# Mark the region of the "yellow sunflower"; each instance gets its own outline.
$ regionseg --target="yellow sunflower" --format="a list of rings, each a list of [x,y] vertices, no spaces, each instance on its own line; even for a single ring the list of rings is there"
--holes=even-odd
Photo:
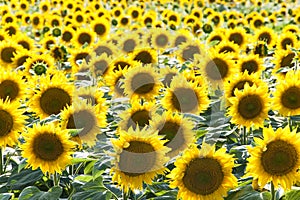
[[[202,55],[204,52],[204,46],[197,40],[195,41],[189,41],[184,43],[180,45],[179,46],[177,51],[177,55],[180,61],[184,62],[187,61],[193,62],[195,58],[196,55]]]
[[[25,143],[21,145],[22,152],[22,156],[27,159],[27,168],[31,166],[33,170],[40,168],[43,173],[47,173],[54,174],[55,172],[62,173],[62,172],[68,164],[71,164],[71,160],[72,148],[74,147],[74,143],[69,140],[68,131],[66,130],[62,130],[58,127],[53,124],[47,124],[42,126],[40,125],[34,125],[33,128],[28,129],[27,133],[23,134],[25,141]]]
[[[84,60],[87,64],[90,61],[92,49],[91,48],[77,49],[71,49],[70,47],[69,51],[70,55],[68,59],[69,62],[73,72],[77,72],[80,66],[80,63],[84,62],[82,61]]]
[[[47,117],[53,114],[55,115],[60,113],[67,105],[71,105],[72,101],[72,96],[74,93],[74,85],[61,73],[56,73],[53,75],[44,75],[34,78],[37,80],[32,81],[32,85],[31,88],[36,88],[38,85],[38,90],[32,90],[32,97],[30,98],[28,103],[30,108],[42,119]]]
[[[7,98],[6,100],[0,99],[0,122],[1,120],[0,129],[0,147],[12,146],[18,143],[19,133],[23,131],[24,126],[25,122],[25,116],[21,114],[23,114],[23,110],[18,108],[22,107],[21,106],[21,105],[18,101],[10,102]]]
[[[165,67],[160,69],[160,74],[163,76],[162,83],[163,84],[165,88],[170,87],[170,85],[172,81],[172,80],[175,76],[179,74],[179,70],[175,68],[171,68],[167,66]]]
[[[21,47],[17,44],[10,41],[4,41],[0,43],[0,63],[1,67],[8,68],[14,67],[15,65],[13,58],[14,58],[15,54],[21,51]]]
[[[287,25],[283,27],[282,31],[283,33],[286,32],[291,32],[295,34],[299,34],[300,33],[300,29],[297,25],[293,24],[287,24]]]
[[[169,159],[165,155],[170,149],[164,146],[165,140],[160,140],[163,138],[158,135],[158,131],[154,132],[149,130],[136,128],[138,129],[131,128],[127,131],[120,130],[120,139],[111,139],[115,152],[113,166],[111,169],[111,173],[113,173],[112,180],[118,183],[124,191],[126,193],[130,190],[140,189],[140,191],[143,187],[143,183],[151,184],[154,178],[159,174],[163,174],[168,170],[164,165]]]
[[[31,17],[30,20],[33,28],[35,29],[39,29],[43,28],[44,20],[45,20],[43,14],[36,12],[35,12],[29,17]]]
[[[171,47],[175,47],[175,48],[182,44],[186,42],[188,42],[192,40],[193,36],[189,30],[185,29],[181,29],[177,30],[174,34],[176,34],[172,37],[174,37],[173,41],[171,45]]]
[[[22,47],[27,50],[29,50],[29,51],[34,49],[34,40],[27,36],[27,35],[20,33],[17,34],[12,37],[12,39],[13,41],[18,44]]]
[[[263,65],[263,59],[260,58],[259,55],[250,53],[252,54],[247,54],[240,56],[237,62],[237,67],[239,72],[243,72],[248,71],[249,74],[255,73],[260,74],[265,68]]]
[[[94,106],[86,100],[75,100],[71,106],[67,106],[61,113],[61,127],[64,129],[82,129],[78,133],[78,135],[82,141],[90,146],[94,146],[96,142],[97,138],[97,134],[101,133],[99,128],[107,125],[106,120],[106,112],[100,112],[101,106],[100,104]]]
[[[24,49],[19,51],[18,51],[12,59],[14,64],[13,70],[18,68],[20,69],[19,67],[23,66],[23,65],[27,60],[28,58],[32,57],[33,53],[30,51]]]
[[[230,121],[240,126],[244,126],[249,128],[253,125],[255,128],[263,126],[264,120],[268,118],[268,113],[270,106],[270,101],[267,84],[257,86],[255,85],[249,86],[249,82],[244,84],[244,88],[241,92],[236,88],[234,92],[235,96],[228,99],[231,104],[229,108],[228,115],[232,117]]]
[[[169,31],[158,28],[157,28],[153,30],[153,33],[151,37],[151,43],[154,48],[161,51],[162,52],[168,48],[172,42],[173,38],[170,32]]]
[[[45,54],[38,55],[36,54],[31,56],[30,58],[26,59],[26,61],[24,64],[25,72],[28,76],[37,75],[48,74],[54,71],[55,70],[54,59],[49,54],[43,53]]]
[[[207,44],[209,44],[215,41],[216,42],[220,43],[220,42],[225,40],[226,39],[225,35],[226,37],[226,30],[223,28],[218,28],[216,29],[215,29],[211,32],[206,40],[207,42]]]
[[[139,66],[129,69],[127,73],[125,74],[124,75],[124,85],[121,87],[123,88],[126,95],[132,100],[139,99],[154,100],[155,96],[157,96],[161,87],[162,86],[160,80],[159,82],[160,75],[153,69],[155,68],[150,65],[145,65],[147,66]]]
[[[231,76],[231,74],[233,74],[238,71],[237,70],[236,65],[235,67],[234,62],[232,59],[231,55],[227,53],[219,53],[213,49],[209,51],[210,56],[205,57],[201,62],[200,66],[200,70],[207,80],[214,85],[218,85],[223,83],[227,81]]]
[[[76,88],[74,96],[74,98],[78,98],[86,101],[94,106],[99,105],[101,109],[100,108],[100,112],[107,112],[107,109],[106,100],[104,97],[104,93],[98,87],[94,86],[90,86],[88,87],[82,87]]]
[[[277,35],[276,34],[272,28],[267,27],[263,26],[265,27],[262,27],[255,31],[254,40],[255,41],[260,41],[258,40],[265,41],[268,46],[268,47],[272,48],[276,43],[277,39]]]
[[[247,34],[245,29],[241,27],[237,27],[233,29],[229,29],[227,32],[227,37],[228,41],[232,42],[238,45],[239,45],[240,49],[244,49],[246,46],[248,42],[248,38],[249,38],[248,34]]]
[[[296,58],[296,53],[294,52],[289,48],[286,50],[276,50],[275,53],[274,57],[273,62],[275,65],[275,66],[273,69],[273,74],[274,74],[280,78],[284,78],[287,70],[288,71],[290,70],[297,65],[296,64],[294,61],[294,58]],[[280,71],[280,70],[284,70],[285,71]]]
[[[16,23],[7,23],[9,24],[5,24],[2,28],[3,29],[6,31],[9,36],[13,36],[19,33],[20,33],[20,29],[18,24]]]
[[[118,44],[118,45],[121,50],[125,55],[132,52],[137,48],[142,47],[139,37],[138,33],[134,32],[130,33],[123,33]]]
[[[177,156],[181,151],[185,150],[188,146],[194,142],[194,138],[193,123],[189,119],[182,117],[184,116],[178,113],[173,113],[169,111],[168,112],[164,112],[161,116],[161,114],[155,114],[150,121],[149,126],[154,130],[158,130],[158,135],[164,136],[164,137],[167,141],[164,145],[171,149],[171,150],[167,155],[171,158]]]
[[[148,126],[157,109],[157,106],[155,106],[154,102],[147,102],[142,105],[137,101],[133,101],[130,108],[124,111],[120,114],[121,121],[119,123],[119,129],[124,130],[128,130],[131,126],[134,130],[138,127],[141,129]]]
[[[276,87],[276,89],[274,93],[273,102],[273,107],[280,111],[278,112],[284,116],[288,116],[299,115],[300,113],[300,74],[297,70],[296,74],[294,71],[288,71],[284,79],[280,80],[279,81]]]
[[[170,111],[186,113],[193,113],[197,114],[202,112],[206,110],[208,108],[209,104],[207,89],[206,87],[197,86],[197,82],[191,83],[192,82],[187,82],[185,78],[182,76],[177,75],[179,76],[174,76],[171,83],[169,88],[167,89],[166,93],[162,99],[162,103],[163,107]]]
[[[93,48],[93,51],[97,54],[95,55],[100,56],[102,54],[107,54],[107,56],[113,56],[111,57],[118,56],[120,55],[120,51],[116,46],[116,45],[111,42],[104,42],[100,40],[95,44],[94,44],[92,48]]]
[[[74,46],[80,48],[84,45],[88,45],[89,46],[93,44],[95,40],[96,34],[97,33],[93,32],[94,31],[89,29],[89,28],[81,28],[77,29],[75,34],[71,41]]]
[[[203,142],[202,146],[200,150],[194,145],[191,148],[184,151],[183,155],[175,161],[175,167],[168,176],[171,180],[170,185],[171,188],[176,188],[177,186],[179,190],[178,192],[177,199],[202,200],[221,199],[227,195],[228,190],[233,188],[237,186],[237,178],[232,174],[232,170],[234,166],[234,160],[232,157],[232,155],[226,154],[226,148],[223,147],[215,151],[215,145],[210,145]]]
[[[141,63],[145,65],[150,64],[156,64],[158,62],[158,58],[157,51],[155,49],[151,48],[147,47],[149,48],[142,48],[134,50],[133,52],[129,54],[129,56],[132,60],[141,62]]]
[[[75,35],[75,33],[74,29],[73,29],[70,27],[65,27],[62,29],[61,38],[61,42],[66,43],[64,44],[69,44],[72,40]]]
[[[7,99],[7,98],[11,101],[19,101],[19,100],[24,98],[26,87],[24,79],[22,79],[22,75],[19,73],[15,71],[8,71],[1,69],[0,70],[0,97],[3,101]]]
[[[95,20],[91,22],[91,27],[94,32],[102,39],[105,39],[110,32],[110,22],[104,18],[103,17],[101,18],[97,18],[100,20]]]
[[[289,127],[282,128],[278,128],[275,132],[271,126],[267,128],[263,128],[263,135],[264,139],[254,138],[256,145],[255,147],[248,147],[248,151],[250,155],[246,169],[246,175],[251,176],[255,179],[258,179],[258,186],[264,187],[267,183],[272,181],[275,188],[281,187],[285,190],[287,189],[291,189],[292,185],[300,178],[298,169],[300,165],[300,141],[299,134],[296,133],[296,130],[290,131]]]
[[[281,34],[278,39],[276,45],[277,49],[282,49],[287,50],[289,45],[291,47],[296,47],[297,42],[298,40],[297,41],[297,37],[294,33],[288,32],[284,32],[286,33]]]
[[[216,52],[217,51],[220,54],[224,53],[228,54],[232,57],[234,58],[238,54],[241,50],[238,44],[236,44],[236,43],[225,40],[223,40],[214,47]]]
[[[124,91],[124,88],[122,87],[124,83],[124,76],[128,71],[128,66],[126,65],[125,67],[121,68],[119,64],[119,70],[111,70],[108,75],[108,76],[105,77],[105,83],[110,87],[110,91],[111,91],[113,97],[116,98],[121,97],[125,97],[126,95]]]

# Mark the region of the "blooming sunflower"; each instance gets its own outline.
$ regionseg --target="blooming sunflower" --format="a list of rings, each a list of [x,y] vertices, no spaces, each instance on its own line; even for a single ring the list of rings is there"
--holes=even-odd
[[[300,165],[300,138],[296,131],[297,130],[290,131],[289,127],[279,128],[275,131],[274,131],[271,126],[267,128],[263,128],[263,135],[264,139],[254,138],[256,145],[255,147],[248,147],[248,151],[250,155],[246,169],[246,175],[251,176],[255,179],[258,179],[258,186],[264,187],[270,180],[274,184],[275,188],[281,187],[284,189],[291,189],[292,185],[300,178],[298,169]]]
[[[287,50],[288,46],[293,47],[295,47],[297,43],[297,37],[294,33],[288,32],[286,32],[279,36],[279,37],[277,41],[276,47],[279,49],[282,49]]]
[[[34,49],[34,40],[27,36],[27,35],[20,33],[17,34],[12,37],[12,41],[13,41],[22,47],[27,50],[29,50],[29,51]]]
[[[228,115],[232,116],[231,121],[236,124],[240,126],[244,126],[250,128],[253,124],[255,128],[256,127],[263,127],[264,120],[268,118],[269,105],[270,101],[268,92],[268,88],[265,84],[257,86],[255,85],[249,86],[249,82],[244,84],[244,88],[241,92],[236,88],[234,92],[235,97],[232,97],[228,99],[231,104],[229,108]]]
[[[140,48],[135,50],[130,54],[128,55],[130,56],[132,60],[141,62],[141,63],[145,65],[148,64],[153,64],[157,63],[158,59],[157,51],[155,49],[151,48]]]
[[[101,91],[98,87],[92,86],[88,86],[90,87],[82,87],[76,88],[74,96],[74,98],[78,98],[86,101],[90,104],[94,106],[99,104],[101,109],[100,112],[105,112],[107,111],[107,107],[105,104],[106,100],[105,100],[103,91]]]
[[[27,159],[27,168],[31,166],[33,170],[40,168],[43,173],[47,173],[53,174],[56,172],[61,173],[65,168],[69,164],[71,164],[71,158],[72,148],[74,147],[74,143],[69,140],[68,134],[68,130],[62,130],[58,127],[53,124],[47,124],[42,126],[40,125],[34,125],[33,128],[28,129],[27,133],[23,134],[25,141],[25,143],[21,145],[22,152],[22,156]]]
[[[258,41],[260,40],[265,41],[267,45],[271,48],[275,45],[277,40],[277,36],[272,28],[267,27],[263,26],[265,27],[262,27],[255,31],[254,40],[254,41]]]
[[[226,31],[224,28],[216,28],[218,29],[214,29],[209,35],[207,39],[206,38],[207,44],[213,43],[211,42],[215,41],[218,41],[218,43],[225,40],[226,39],[225,35]]]
[[[32,57],[32,54],[34,54],[30,51],[24,49],[22,50],[17,52],[12,59],[14,64],[14,67],[12,68],[13,70],[19,68],[17,67],[23,66],[23,65],[27,60],[28,58]]]
[[[237,62],[237,67],[239,72],[243,72],[248,71],[249,74],[255,73],[260,74],[264,70],[263,61],[259,56],[260,55],[254,54],[248,54],[240,56]]]
[[[6,40],[0,43],[0,65],[5,68],[7,68],[14,67],[15,65],[13,58],[17,52],[21,51],[21,47],[19,45],[8,40],[7,42]]]
[[[177,30],[174,34],[175,34],[174,37],[173,41],[171,45],[171,47],[175,47],[175,48],[184,43],[192,40],[193,36],[189,30],[185,29],[181,29]]]
[[[203,52],[204,54],[203,45],[199,43],[201,42],[195,41],[189,41],[179,45],[177,52],[177,55],[180,61],[184,62],[187,61],[193,62],[195,58],[195,55],[201,55]]]
[[[11,146],[15,145],[18,141],[19,136],[19,132],[23,130],[25,122],[25,116],[21,114],[23,113],[22,109],[18,109],[22,106],[21,105],[18,101],[10,102],[7,98],[6,100],[0,99],[0,122],[1,120],[0,127],[0,147]]]
[[[240,52],[240,49],[239,45],[233,42],[227,41],[228,40],[223,40],[214,47],[216,51],[220,54],[222,53],[226,53],[232,56],[233,57]]]
[[[154,48],[160,50],[162,52],[169,47],[172,42],[173,38],[169,31],[158,28],[157,28],[153,30],[153,33],[151,37],[151,43]]]
[[[182,76],[174,76],[170,85],[170,88],[168,88],[165,95],[162,100],[162,103],[163,107],[170,111],[186,113],[200,113],[207,109],[209,105],[209,99],[208,99],[206,87],[197,86],[197,82],[191,83],[193,82],[187,82],[185,78]]]
[[[171,180],[170,187],[172,188],[179,187],[178,198],[194,200],[200,200],[221,199],[226,196],[228,190],[237,186],[237,181],[236,177],[232,173],[232,169],[234,165],[234,160],[230,154],[226,154],[226,148],[223,147],[215,151],[215,145],[210,145],[203,142],[202,146],[200,150],[194,145],[191,148],[184,151],[183,155],[175,161],[175,167],[168,176]]]
[[[61,41],[66,44],[70,43],[75,35],[75,31],[70,27],[64,27],[61,34]]]
[[[295,74],[294,71],[290,71],[286,73],[285,79],[279,80],[278,84],[277,84],[273,99],[273,105],[278,111],[279,109],[279,113],[285,116],[289,116],[298,115],[300,114],[300,83],[299,78],[300,80],[300,73],[297,71]]]
[[[154,100],[155,96],[157,96],[161,87],[161,84],[159,80],[159,75],[150,64],[145,66],[139,66],[129,69],[127,73],[125,74],[124,75],[124,85],[121,87],[123,88],[126,95],[132,99],[130,100],[139,99]]]
[[[77,29],[75,34],[71,41],[73,45],[79,48],[83,47],[81,46],[87,44],[88,46],[93,44],[95,40],[96,34],[97,33],[93,32],[94,31],[87,28],[80,28],[78,29]]]
[[[276,50],[275,53],[273,62],[275,65],[275,67],[273,69],[273,73],[279,77],[283,79],[286,73],[286,72],[279,71],[284,69],[286,70],[290,70],[296,65],[294,61],[295,56],[296,58],[296,53],[294,52],[289,48],[286,50]]]
[[[96,52],[96,55],[99,56],[104,53],[108,55],[106,56],[113,56],[111,57],[118,55],[119,57],[120,53],[120,50],[111,42],[104,42],[100,40],[95,44],[93,46],[94,52]]]
[[[128,71],[128,66],[121,68],[119,64],[119,70],[112,70],[110,71],[108,76],[106,77],[105,78],[105,83],[109,86],[113,96],[114,97],[118,98],[119,97],[125,97],[126,95],[124,91],[124,88],[122,87],[124,83],[124,76]]]
[[[43,28],[44,20],[45,20],[43,15],[41,13],[35,12],[29,17],[31,17],[30,20],[32,24],[32,27],[35,29],[39,29]]]
[[[164,136],[164,137],[167,141],[164,145],[171,149],[171,151],[166,154],[170,157],[173,157],[178,155],[178,153],[186,149],[194,140],[193,123],[189,120],[178,113],[166,112],[165,111],[162,115],[158,114],[154,115],[150,121],[149,126],[154,130],[158,130],[158,135]]]
[[[8,71],[1,69],[0,70],[0,97],[3,101],[7,99],[7,98],[11,101],[17,101],[23,98],[24,98],[26,87],[25,82],[22,78],[22,75],[19,73],[15,71]]]
[[[179,74],[179,73],[178,69],[174,68],[166,67],[160,69],[160,74],[163,76],[162,83],[163,84],[165,88],[170,87],[170,85],[172,81],[173,78],[178,74]]]
[[[100,56],[96,56],[96,54],[94,51],[91,55],[91,58],[89,62],[88,61],[88,66],[89,66],[93,76],[96,78],[105,77],[110,69],[111,64],[112,60],[110,56],[107,56],[107,54],[101,54]]]
[[[122,119],[119,124],[119,129],[124,130],[128,130],[131,126],[134,130],[138,127],[141,129],[149,125],[150,121],[154,115],[157,109],[157,108],[154,104],[154,102],[144,103],[142,106],[139,102],[135,101],[134,100],[131,104],[131,108],[127,110],[122,112],[120,115],[121,119]]]
[[[74,85],[70,83],[68,79],[63,74],[59,73],[55,73],[54,75],[45,75],[35,78],[36,80],[31,82],[33,83],[31,88],[35,88],[37,84],[40,89],[32,91],[32,97],[28,103],[31,109],[36,112],[36,114],[40,116],[40,118],[44,118],[49,116],[52,114],[58,114],[62,111],[66,105],[71,105],[72,101],[72,97],[74,89]]]
[[[110,31],[110,25],[109,21],[102,17],[103,18],[99,18],[99,20],[96,20],[92,21],[91,26],[92,30],[102,39],[105,39],[109,33]]]
[[[124,33],[125,37],[124,35],[120,40],[118,44],[119,47],[125,55],[134,51],[134,49],[135,49],[142,45],[140,45],[140,40],[138,34],[139,33],[133,32],[129,34],[128,33]]]
[[[142,189],[144,183],[151,184],[153,179],[156,175],[160,174],[164,174],[167,169],[164,165],[168,160],[168,159],[165,155],[170,149],[164,146],[165,140],[160,140],[163,138],[158,135],[158,131],[154,132],[149,130],[136,128],[138,129],[131,128],[127,131],[120,130],[120,139],[111,139],[115,152],[115,159],[113,162],[114,165],[111,169],[111,173],[114,173],[112,180],[118,183],[126,193],[130,190],[138,189]]]
[[[45,54],[45,53],[41,55],[37,55],[37,54],[31,56],[30,58],[26,59],[26,61],[24,64],[25,71],[28,76],[37,75],[47,74],[52,72],[55,68],[54,61],[53,56],[52,58],[49,54]]]
[[[82,129],[78,133],[78,135],[82,141],[86,143],[90,146],[94,146],[96,142],[97,138],[97,134],[101,133],[99,128],[106,126],[106,112],[99,112],[104,109],[102,109],[100,104],[94,106],[87,101],[83,100],[75,100],[71,106],[67,106],[61,113],[61,127],[64,129]]]
[[[82,61],[84,60],[87,64],[90,61],[92,49],[91,48],[77,49],[73,48],[75,49],[70,49],[69,54],[70,52],[70,58],[69,56],[68,60],[70,63],[72,70],[72,71],[77,72],[80,66],[80,63],[84,62]]]
[[[233,29],[229,29],[227,32],[227,35],[228,41],[234,42],[235,44],[239,45],[240,49],[244,49],[246,46],[248,42],[248,40],[247,42],[248,36],[245,29],[241,27],[237,27]]]

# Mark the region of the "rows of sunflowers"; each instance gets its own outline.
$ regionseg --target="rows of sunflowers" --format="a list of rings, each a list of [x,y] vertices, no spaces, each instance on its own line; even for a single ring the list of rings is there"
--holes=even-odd
[[[296,0],[283,1],[279,0],[174,0],[137,1],[113,0],[1,0],[0,8],[0,199],[41,200],[72,199],[76,200],[125,199],[141,200],[148,199],[216,200],[220,199],[233,200],[300,200],[300,130],[298,126],[300,119],[300,41],[300,3]]]

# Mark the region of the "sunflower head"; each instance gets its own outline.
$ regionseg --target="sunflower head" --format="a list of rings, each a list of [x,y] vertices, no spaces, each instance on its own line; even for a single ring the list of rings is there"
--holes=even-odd
[[[161,140],[162,138],[155,132],[149,130],[143,129],[140,130],[139,128],[135,129],[130,128],[128,131],[119,131],[120,138],[112,140],[112,143],[116,152],[115,155],[114,167],[112,167],[111,172],[114,173],[112,180],[116,182],[124,189],[125,193],[130,189],[142,189],[144,183],[151,184],[153,178],[158,174],[163,174],[166,169],[163,165],[169,160],[165,155],[170,149],[164,146],[165,140]]]
[[[61,173],[65,168],[69,164],[71,164],[71,158],[72,148],[74,147],[74,143],[69,140],[68,130],[63,130],[53,124],[47,124],[45,125],[35,125],[24,134],[25,143],[21,145],[22,152],[22,156],[27,159],[28,167],[32,166],[33,170],[40,168],[43,173],[47,173],[53,174],[56,172]]]
[[[211,199],[221,199],[226,196],[229,189],[234,188],[237,184],[237,180],[235,176],[231,173],[234,165],[234,160],[231,155],[226,154],[226,148],[221,148],[215,151],[215,146],[207,144],[204,141],[200,150],[194,145],[189,149],[185,150],[182,156],[178,158],[175,162],[175,167],[168,176],[171,180],[170,187],[173,188],[178,187],[178,198],[187,199],[202,199],[206,200]]]
[[[272,181],[276,188],[281,187],[284,189],[291,189],[292,185],[299,179],[299,174],[298,170],[300,162],[300,150],[299,146],[300,142],[300,138],[296,131],[297,130],[290,131],[289,127],[280,128],[275,131],[270,125],[268,128],[263,128],[263,139],[255,138],[256,147],[247,147],[251,157],[248,158],[248,164],[246,169],[247,175],[251,176],[255,179],[258,179],[259,186],[264,187],[268,182]]]

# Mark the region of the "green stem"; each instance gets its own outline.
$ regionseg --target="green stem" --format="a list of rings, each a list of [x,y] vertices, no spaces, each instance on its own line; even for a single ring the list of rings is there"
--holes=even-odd
[[[128,200],[127,195],[124,189],[123,190],[123,194],[122,192],[123,198],[123,200],[127,200],[127,198]]]
[[[290,130],[291,132],[292,130],[292,120],[290,115],[288,118],[288,123]]]
[[[3,173],[3,149],[4,148],[0,147],[0,175],[4,174]]]
[[[275,191],[273,182],[271,180],[271,200],[275,200]]]
[[[243,128],[244,144],[246,145],[247,143],[247,130],[245,126]]]
[[[53,176],[54,178],[54,186],[59,186],[59,176],[57,172],[55,172]]]

